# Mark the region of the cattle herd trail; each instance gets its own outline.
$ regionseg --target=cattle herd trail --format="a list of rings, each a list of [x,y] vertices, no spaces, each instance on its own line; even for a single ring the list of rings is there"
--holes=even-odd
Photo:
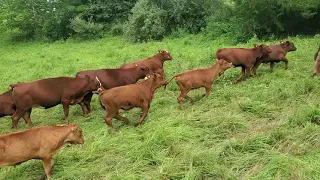
[[[4,38],[1,43],[0,66],[1,78],[0,93],[0,116],[9,115],[0,118],[0,179],[9,180],[37,179],[46,172],[47,176],[53,179],[198,179],[320,179],[320,81],[319,70],[320,55],[319,50],[320,36],[308,37],[291,37],[267,41],[262,41],[254,38],[243,44],[232,45],[223,39],[209,40],[201,35],[188,35],[182,38],[167,38],[162,41],[137,44],[131,43],[120,37],[108,37],[93,41],[59,41],[52,43],[41,42],[11,43]],[[30,160],[32,156],[42,159],[43,164],[37,160]],[[65,120],[70,122],[70,126],[64,126]],[[20,162],[18,166],[4,166]],[[70,78],[50,79],[57,77],[74,77]],[[175,83],[168,83],[171,78]],[[15,146],[7,146],[11,142]]]

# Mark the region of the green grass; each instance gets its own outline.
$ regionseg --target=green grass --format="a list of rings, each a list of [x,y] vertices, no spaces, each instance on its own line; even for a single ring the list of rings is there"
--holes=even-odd
[[[179,93],[177,85],[173,82],[166,89],[158,89],[153,99],[149,113],[141,127],[133,127],[140,114],[140,108],[121,113],[130,119],[130,125],[125,125],[114,119],[114,130],[110,130],[103,120],[105,113],[101,108],[95,95],[92,102],[93,110],[90,118],[86,120],[82,117],[82,112],[80,106],[72,106],[68,121],[77,123],[83,130],[85,138],[85,145],[66,145],[54,158],[53,179],[186,179],[320,179],[320,91],[319,78],[310,78],[314,66],[313,55],[320,37],[315,37],[289,37],[298,48],[296,52],[288,53],[289,69],[284,71],[284,64],[278,62],[273,73],[268,73],[268,65],[262,65],[258,70],[260,78],[252,78],[237,84],[232,84],[240,71],[239,67],[230,69],[214,83],[212,92],[207,100],[199,100],[205,89],[194,90],[189,94],[197,100],[192,104],[185,102],[185,109],[180,110],[176,98]],[[158,49],[168,49],[174,59],[164,64],[168,79],[175,74],[191,69],[206,67],[213,64],[216,50],[222,47],[233,47],[224,40],[210,41],[200,35],[190,36],[178,39],[166,39],[160,42],[133,44],[119,37],[109,37],[95,41],[77,42],[73,41],[49,43],[21,43],[12,44],[5,42],[1,43],[0,66],[1,77],[0,88],[1,92],[10,89],[8,85],[20,81],[32,81],[37,79],[61,76],[74,76],[79,70],[102,68],[115,68],[126,62],[137,60],[154,55]],[[5,167],[0,170],[0,179],[35,179],[45,172],[40,161],[32,160],[15,167]],[[60,105],[50,109],[34,109],[31,116],[34,126],[63,124],[63,111]],[[11,117],[0,118],[0,134],[11,132]],[[263,43],[253,38],[249,43],[236,45],[239,47],[252,47],[254,43]],[[19,130],[28,129],[22,118],[19,123]],[[269,44],[279,43],[279,40],[263,42]]]

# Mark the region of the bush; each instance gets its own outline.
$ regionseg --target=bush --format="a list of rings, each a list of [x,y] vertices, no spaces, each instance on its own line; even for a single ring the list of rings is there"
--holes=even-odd
[[[89,21],[90,22],[86,21],[79,17],[75,17],[74,19],[70,20],[70,26],[73,30],[74,32],[74,36],[78,38],[85,39],[92,39],[101,37],[103,33],[103,25]]]
[[[125,28],[126,34],[131,40],[136,41],[145,41],[153,39],[154,40],[162,39],[165,35],[169,35],[173,32],[178,31],[182,32],[183,31],[190,33],[199,33],[206,25],[206,19],[212,12],[212,4],[216,5],[221,1],[199,0],[139,0],[133,8],[132,11],[132,15],[130,16]]]

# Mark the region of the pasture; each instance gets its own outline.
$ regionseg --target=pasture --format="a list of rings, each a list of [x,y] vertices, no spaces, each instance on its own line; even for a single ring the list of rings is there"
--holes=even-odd
[[[273,179],[320,179],[320,78],[310,78],[314,67],[313,55],[318,46],[319,36],[315,37],[289,37],[295,44],[297,51],[288,53],[289,67],[286,71],[283,63],[276,63],[273,73],[269,73],[269,65],[263,64],[258,69],[259,78],[251,78],[237,84],[232,83],[240,72],[240,68],[231,68],[213,84],[213,89],[208,99],[200,100],[205,89],[194,90],[189,93],[196,100],[193,104],[186,102],[183,110],[180,110],[176,99],[179,94],[178,87],[173,80],[164,91],[163,87],[156,91],[149,113],[142,125],[138,127],[133,126],[140,115],[140,108],[120,113],[131,121],[128,126],[117,120],[113,119],[114,129],[108,128],[103,119],[106,113],[100,106],[95,95],[92,102],[93,111],[88,119],[83,118],[80,105],[72,106],[70,110],[69,121],[77,123],[83,130],[85,145],[67,145],[54,157],[55,165],[52,171],[52,179],[129,179]],[[74,76],[79,70],[120,67],[123,63],[152,56],[160,49],[168,49],[174,60],[165,62],[164,66],[167,78],[190,69],[208,67],[214,63],[215,53],[219,47],[235,47],[223,39],[210,41],[200,35],[189,35],[181,38],[167,38],[162,41],[137,44],[133,44],[120,37],[108,37],[99,40],[82,42],[72,41],[58,41],[54,43],[35,42],[23,43],[9,43],[4,40],[1,44],[0,65],[1,78],[0,89],[2,93],[9,89],[9,84],[59,76]],[[44,172],[41,161],[32,160],[15,167],[5,167],[0,169],[0,179],[11,180],[37,179]],[[61,105],[46,110],[38,108],[32,110],[31,118],[35,126],[63,124],[63,110]],[[11,132],[11,117],[0,118],[0,134]],[[252,38],[248,43],[236,45],[236,47],[253,47],[253,43],[278,44],[280,40],[264,42]],[[21,118],[17,129],[22,130],[27,129],[27,126]]]

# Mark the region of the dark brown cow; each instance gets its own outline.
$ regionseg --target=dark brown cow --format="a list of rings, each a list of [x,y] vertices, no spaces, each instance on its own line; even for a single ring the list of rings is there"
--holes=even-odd
[[[173,59],[168,51],[164,50],[159,50],[157,54],[151,57],[141,60],[133,62],[127,63],[128,64],[124,64],[119,68],[125,68],[123,69],[131,68],[135,66],[135,64],[139,64],[137,65],[143,64],[147,66],[152,72],[157,73],[158,73],[164,76],[165,79],[165,74],[163,69],[163,65],[166,60],[171,60]]]
[[[84,139],[81,128],[74,124],[66,126],[45,126],[34,128],[27,130],[19,132],[11,133],[0,136],[0,167],[7,166],[18,165],[29,160],[34,159],[38,159],[42,160],[46,175],[49,180],[51,177],[51,170],[54,164],[53,155],[59,152],[59,150],[63,147],[65,143],[78,144],[84,144]]]
[[[88,76],[82,78],[64,77],[52,78],[44,79],[32,82],[26,83],[19,83],[11,86],[13,90],[13,97],[15,101],[16,107],[16,111],[12,117],[13,128],[16,129],[19,119],[23,116],[25,116],[25,120],[30,124],[32,123],[30,118],[30,114],[33,107],[40,106],[45,108],[45,109],[53,107],[61,103],[63,106],[65,119],[67,123],[67,119],[69,112],[69,106],[80,103],[85,95],[90,92],[100,90],[100,84],[96,79],[92,79]]]
[[[313,76],[318,75],[320,71],[320,44],[319,47],[317,51],[314,56],[314,60],[316,61],[315,69],[312,75]]]
[[[295,47],[293,42],[289,41],[284,42],[282,41],[277,45],[272,45],[268,46],[271,50],[272,52],[266,55],[256,61],[252,69],[254,75],[257,76],[256,71],[260,64],[263,63],[269,63],[270,61],[270,72],[273,72],[274,63],[279,63],[277,62],[284,61],[285,63],[285,69],[289,68],[288,67],[288,61],[286,57],[285,57],[288,52],[292,51],[296,51],[297,48]],[[255,47],[258,45],[254,45]]]
[[[270,48],[267,48],[269,47],[263,44],[253,48],[227,48],[219,49],[216,54],[216,58],[219,59],[223,59],[229,62],[232,62],[235,67],[241,66],[240,67],[242,68],[241,74],[237,80],[237,82],[241,80],[245,76],[246,78],[250,76],[250,71],[254,64],[256,60],[260,58],[264,55],[266,55],[271,52]]]
[[[135,83],[140,79],[145,78],[148,74],[152,74],[152,73],[147,66],[143,65],[144,64],[138,65],[136,64],[134,67],[126,69],[103,69],[93,70],[81,71],[76,74],[76,77],[83,77],[87,75],[93,78],[98,77],[100,81],[103,88],[104,89],[110,89],[115,87],[122,86]],[[91,111],[90,103],[93,95],[93,94],[94,93],[90,92],[89,93],[85,95],[83,100],[80,104],[82,108],[85,118]]]
[[[117,87],[107,90],[100,92],[99,99],[101,106],[105,108],[107,112],[107,114],[104,119],[107,124],[111,127],[113,127],[112,122],[112,117],[125,122],[129,122],[127,118],[120,116],[119,109],[127,110],[131,109],[135,107],[139,107],[142,109],[142,113],[141,117],[137,120],[137,125],[140,125],[147,115],[150,107],[150,104],[153,98],[156,89],[162,86],[167,84],[162,75],[156,73],[148,77],[148,79],[140,83],[123,86]]]
[[[206,68],[195,70],[188,71],[180,74],[175,75],[168,83],[174,78],[175,78],[176,82],[180,89],[180,94],[177,99],[179,104],[180,108],[183,108],[183,99],[186,98],[191,102],[193,102],[193,99],[187,95],[188,92],[193,89],[197,89],[203,87],[205,88],[206,92],[203,96],[204,98],[208,97],[212,88],[212,84],[216,78],[220,75],[221,72],[227,70],[227,69],[232,67],[232,63],[230,63],[222,59],[219,60],[217,59],[215,64],[208,68]]]

